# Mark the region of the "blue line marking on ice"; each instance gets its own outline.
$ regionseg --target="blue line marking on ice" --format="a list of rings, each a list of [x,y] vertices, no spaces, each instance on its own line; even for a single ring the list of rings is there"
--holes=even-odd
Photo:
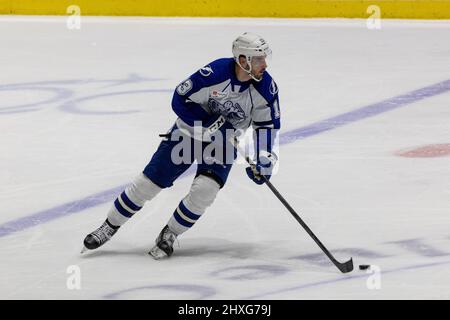
[[[361,120],[408,105],[415,102],[450,91],[450,80],[446,80],[423,88],[376,103],[342,114],[296,129],[286,132],[280,135],[280,145],[289,143],[328,131]],[[56,219],[80,212],[86,209],[112,201],[118,195],[122,192],[126,185],[123,185],[68,203],[13,220],[0,225],[0,237],[6,236],[29,228],[39,224],[46,223]]]
[[[111,201],[114,197],[120,194],[127,185],[122,185],[117,187],[94,194],[79,200],[77,200],[51,208],[20,218],[8,222],[0,225],[0,237],[6,236],[13,233],[41,224],[82,211],[89,208]]]
[[[357,279],[363,278],[367,278],[372,274],[366,272],[362,275],[349,275],[342,277],[342,276],[333,279],[310,283],[281,289],[259,294],[257,295],[242,298],[240,298],[244,300],[259,299],[270,299],[266,297],[278,294],[287,292],[298,291],[314,287],[319,287],[325,285]],[[449,264],[450,264],[450,261],[445,261],[443,262],[437,262],[424,264],[414,265],[393,269],[384,271],[382,270],[380,271],[381,275],[407,271],[410,270],[422,269]]]
[[[325,132],[333,129],[386,112],[431,97],[450,91],[450,80],[446,80],[408,93],[391,98],[345,113],[314,123],[310,125],[289,131],[280,136],[280,145],[292,142]]]

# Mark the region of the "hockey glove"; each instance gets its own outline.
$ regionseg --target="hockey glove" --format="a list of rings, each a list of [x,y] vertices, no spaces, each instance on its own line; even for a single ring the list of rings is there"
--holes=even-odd
[[[234,128],[222,115],[220,115],[216,117],[211,119],[210,121],[203,124],[204,128],[203,135],[202,137],[203,141],[210,142],[214,136],[219,134],[223,140],[224,142],[227,137],[227,130],[232,130],[228,133],[233,133],[235,129]]]
[[[272,175],[272,171],[278,159],[276,154],[267,152],[265,151],[261,151],[256,163],[246,168],[246,172],[249,178],[259,185],[263,184],[266,180],[262,177],[263,175],[268,181]]]

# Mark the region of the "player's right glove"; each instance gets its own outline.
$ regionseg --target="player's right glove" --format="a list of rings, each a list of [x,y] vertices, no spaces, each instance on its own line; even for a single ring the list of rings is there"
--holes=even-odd
[[[268,180],[271,178],[272,172],[278,159],[275,153],[270,153],[266,151],[260,151],[260,153],[256,163],[246,168],[246,172],[249,178],[259,185],[263,184],[266,180],[261,176],[263,176]]]

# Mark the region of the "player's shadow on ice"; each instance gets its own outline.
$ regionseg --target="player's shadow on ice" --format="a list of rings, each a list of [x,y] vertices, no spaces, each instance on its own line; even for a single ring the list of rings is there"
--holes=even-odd
[[[203,257],[207,256],[211,258],[217,257],[222,259],[225,257],[230,258],[243,259],[248,258],[253,256],[256,257],[263,253],[264,249],[263,245],[251,243],[241,243],[233,242],[221,239],[205,238],[197,238],[195,239],[190,239],[180,240],[180,246],[176,242],[174,245],[174,255],[169,259]],[[138,247],[131,247],[129,246],[118,249],[117,244],[115,249],[104,248],[104,247],[81,254],[81,258],[88,259],[102,257],[110,257],[127,256],[131,257],[144,256],[151,258],[148,254],[153,244],[149,244],[148,248],[141,245]]]
[[[87,251],[81,254],[81,258],[86,259],[102,257],[109,257],[128,256],[132,257],[143,256],[147,255],[147,251],[146,250],[142,248],[114,249],[103,248],[99,248],[99,249]]]
[[[263,249],[260,245],[252,243],[233,242],[221,239],[203,238],[197,238],[195,239],[187,239],[185,242],[181,243],[179,249],[175,243],[174,250],[176,250],[175,254],[179,257],[197,257],[201,256],[218,257],[222,258],[224,257],[241,259],[257,256],[259,251]]]

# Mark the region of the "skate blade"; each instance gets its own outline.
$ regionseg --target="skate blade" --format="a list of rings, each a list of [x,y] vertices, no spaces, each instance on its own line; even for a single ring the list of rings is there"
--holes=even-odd
[[[155,260],[159,260],[167,258],[168,256],[165,252],[156,246],[150,250],[148,254],[152,256]]]

